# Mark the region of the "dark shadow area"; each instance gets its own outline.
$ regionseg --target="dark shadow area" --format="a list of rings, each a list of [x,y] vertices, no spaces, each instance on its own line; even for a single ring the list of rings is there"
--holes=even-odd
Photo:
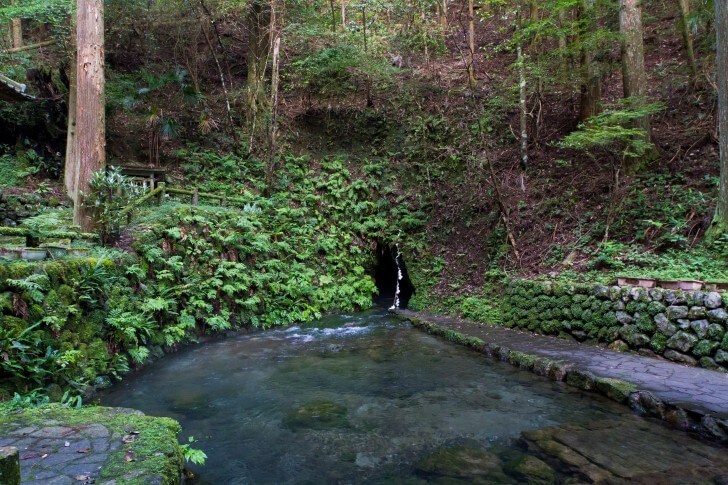
[[[377,299],[380,303],[390,306],[393,304],[397,287],[398,269],[397,261],[395,259],[396,253],[396,249],[385,245],[377,244],[376,254],[377,260],[374,275],[375,281],[379,294]],[[407,308],[408,303],[415,291],[415,289],[409,278],[404,260],[400,254],[399,263],[399,267],[402,272],[402,280],[400,281],[399,308]]]

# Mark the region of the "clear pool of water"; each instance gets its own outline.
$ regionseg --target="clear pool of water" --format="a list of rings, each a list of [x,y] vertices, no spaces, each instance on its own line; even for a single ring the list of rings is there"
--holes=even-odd
[[[395,483],[430,479],[420,463],[439,449],[462,446],[498,450],[522,449],[518,440],[523,431],[570,423],[582,424],[603,420],[635,419],[628,409],[594,395],[578,392],[421,332],[392,318],[380,308],[359,314],[331,316],[311,325],[229,337],[193,346],[165,358],[114,387],[102,399],[103,405],[132,407],[153,415],[170,416],[183,424],[182,440],[193,435],[209,457],[205,466],[190,466],[197,476],[194,483]]]

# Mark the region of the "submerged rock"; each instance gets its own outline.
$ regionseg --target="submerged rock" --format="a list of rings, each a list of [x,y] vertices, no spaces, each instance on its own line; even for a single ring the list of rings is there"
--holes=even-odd
[[[309,402],[300,407],[289,412],[283,419],[283,424],[287,427],[295,430],[299,428],[322,429],[327,429],[344,427],[348,425],[346,417],[347,413],[347,408],[332,401],[320,400]]]
[[[520,457],[508,462],[505,467],[506,472],[515,478],[521,483],[547,485],[556,483],[556,473],[549,465],[534,456],[523,454]]]
[[[471,483],[512,483],[504,472],[500,458],[496,455],[485,449],[458,446],[458,447],[440,449],[424,459],[416,465],[417,473],[428,478],[438,480],[462,480]]]

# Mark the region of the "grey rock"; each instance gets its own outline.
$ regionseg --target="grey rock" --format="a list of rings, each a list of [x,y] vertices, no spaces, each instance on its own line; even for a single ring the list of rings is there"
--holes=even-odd
[[[686,330],[690,329],[691,321],[687,319],[678,319],[676,322],[681,330]]]
[[[664,291],[660,288],[653,288],[649,290],[649,294],[650,298],[654,301],[660,301],[663,299]]]
[[[619,301],[614,302],[612,306],[615,311],[620,311],[625,309],[625,304],[623,301],[619,300]]]
[[[676,305],[685,304],[686,300],[684,293],[681,291],[671,290],[667,290],[664,294],[664,298],[667,303],[671,305]]]
[[[677,328],[674,324],[670,323],[669,319],[663,313],[659,313],[654,317],[654,321],[658,331],[664,335],[669,337],[676,333]]]
[[[703,300],[705,305],[709,309],[715,309],[719,308],[722,304],[722,299],[720,294],[716,292],[710,292],[705,295]]]
[[[609,299],[613,301],[616,301],[620,299],[621,293],[621,288],[617,286],[613,286],[609,288]]]
[[[709,415],[702,417],[700,425],[700,433],[706,435],[713,440],[722,441],[728,441],[728,424],[725,420],[721,420]]]
[[[728,364],[728,351],[722,350],[722,349],[717,351],[715,357],[715,361],[718,363],[724,364]]]
[[[622,352],[630,350],[629,349],[629,345],[623,341],[621,340],[615,340],[615,341],[609,344],[608,347],[609,349]]]
[[[699,363],[700,367],[701,367],[714,370],[718,368],[718,366],[714,360],[712,358],[708,357],[704,357],[700,358]]]
[[[667,341],[666,345],[668,348],[675,349],[679,350],[683,352],[688,352],[694,346],[698,339],[693,335],[687,333],[682,331],[676,333]]]
[[[594,288],[594,296],[601,299],[608,299],[609,297],[609,288],[606,286],[599,285]]]
[[[725,331],[723,327],[719,324],[711,324],[708,326],[708,330],[707,334],[708,338],[718,341],[722,340],[723,336],[725,335]]]
[[[670,320],[684,319],[688,317],[689,310],[687,306],[676,306],[672,305],[674,306],[669,306],[666,310],[666,315]]]
[[[725,323],[728,319],[728,313],[722,308],[718,308],[713,310],[708,311],[708,320],[713,323]]]
[[[709,324],[707,320],[699,320],[691,322],[691,328],[696,335],[701,339],[703,339],[708,335]]]
[[[664,420],[665,414],[665,404],[654,396],[650,391],[636,391],[631,394],[629,398],[629,406],[639,414],[645,414],[657,416]]]
[[[634,320],[632,316],[627,313],[623,311],[617,311],[615,316],[616,316],[618,322],[623,325],[627,325],[631,324]]]
[[[697,366],[697,360],[687,355],[677,352],[673,350],[666,350],[663,355],[666,358],[672,361],[681,363],[692,366]]]
[[[692,320],[696,320],[700,319],[705,318],[706,314],[706,311],[704,307],[700,306],[692,306],[689,310],[688,317]]]

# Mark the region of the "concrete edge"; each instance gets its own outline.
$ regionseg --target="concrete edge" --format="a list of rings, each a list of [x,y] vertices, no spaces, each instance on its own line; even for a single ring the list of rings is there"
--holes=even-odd
[[[663,421],[673,428],[698,434],[702,439],[722,444],[728,444],[728,420],[717,418],[702,411],[693,410],[658,399],[650,391],[638,389],[637,384],[617,379],[598,376],[571,363],[563,360],[553,359],[512,350],[495,342],[486,342],[480,338],[463,334],[424,318],[400,314],[394,311],[393,316],[400,320],[409,322],[416,328],[454,343],[466,346],[489,357],[512,365],[558,382],[563,382],[570,386],[586,391],[598,393],[618,403],[627,405],[639,415],[657,418]]]

